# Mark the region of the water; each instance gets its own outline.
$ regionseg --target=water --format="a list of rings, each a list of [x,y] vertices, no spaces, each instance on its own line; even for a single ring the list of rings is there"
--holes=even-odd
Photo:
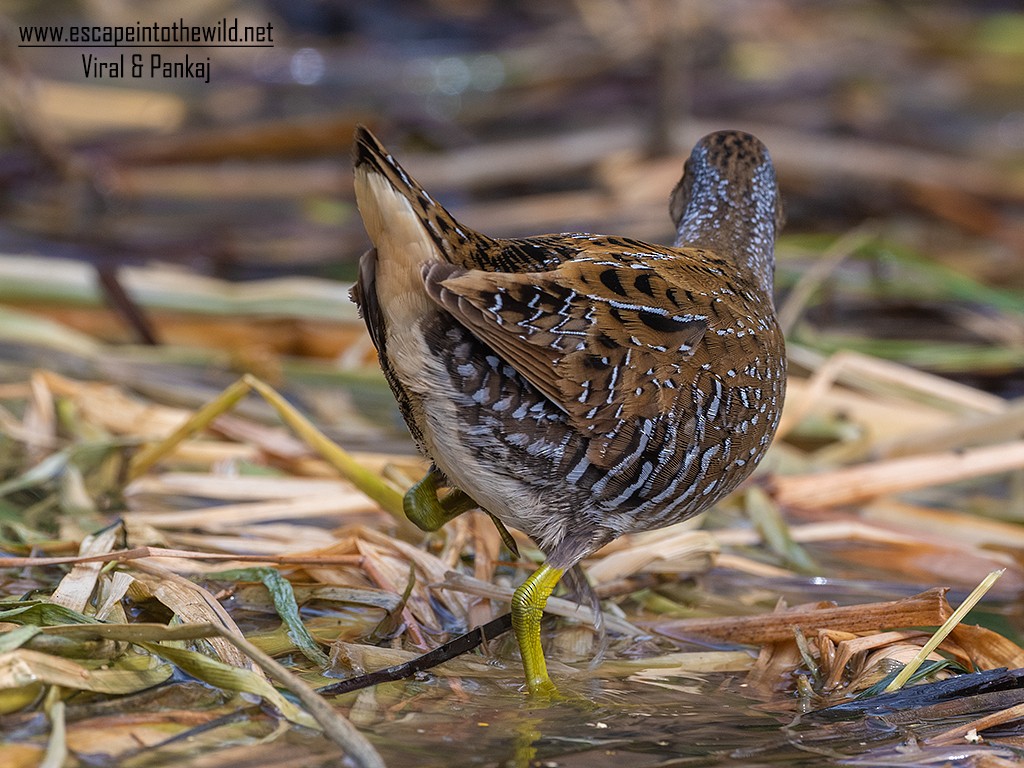
[[[542,707],[531,703],[509,683],[504,689],[463,683],[461,696],[440,679],[418,693],[407,690],[397,705],[378,694],[378,722],[360,724],[371,737],[389,766],[533,766],[605,768],[656,766],[816,766],[836,764],[865,750],[840,731],[838,740],[808,747],[803,742],[791,712],[771,712],[747,693],[740,677],[710,676],[705,679],[666,679],[663,686],[623,681],[592,680],[577,686],[562,685],[564,694],[578,698]],[[841,726],[829,726],[826,730],[837,731]],[[820,725],[812,732],[822,734]]]

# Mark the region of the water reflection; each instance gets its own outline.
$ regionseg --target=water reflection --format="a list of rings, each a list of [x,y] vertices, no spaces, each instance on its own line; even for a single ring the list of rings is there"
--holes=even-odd
[[[388,765],[416,765],[533,766],[599,766],[737,765],[740,753],[744,764],[822,765],[820,755],[808,755],[792,745],[780,730],[792,717],[757,710],[757,702],[745,697],[739,679],[707,679],[695,685],[690,678],[683,687],[671,689],[622,681],[588,681],[562,686],[570,701],[541,706],[531,703],[511,685],[494,684],[465,697],[415,695],[370,729]]]

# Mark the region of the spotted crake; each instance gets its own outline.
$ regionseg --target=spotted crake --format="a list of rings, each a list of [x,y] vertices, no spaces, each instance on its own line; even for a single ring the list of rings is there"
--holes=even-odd
[[[564,572],[617,536],[674,524],[708,508],[743,481],[763,457],[778,424],[785,390],[785,351],[773,304],[774,241],[782,219],[774,169],[765,147],[754,136],[733,130],[709,134],[695,145],[669,207],[679,235],[671,248],[622,237],[574,233],[514,239],[489,238],[461,224],[436,202],[364,127],[354,139],[355,188],[360,212],[374,248],[362,257],[354,294],[379,355],[381,365],[416,443],[436,468],[406,496],[406,511],[422,528],[433,529],[473,505],[529,535],[547,555],[546,563],[517,589],[511,611],[531,694],[553,693],[540,643],[540,618],[548,596]],[[455,489],[443,497],[436,493],[440,483]]]

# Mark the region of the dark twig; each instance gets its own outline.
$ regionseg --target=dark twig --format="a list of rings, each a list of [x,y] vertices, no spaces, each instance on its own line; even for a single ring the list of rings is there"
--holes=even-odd
[[[511,613],[507,613],[466,633],[435,649],[404,663],[344,680],[320,688],[316,691],[324,696],[338,695],[384,683],[408,678],[419,672],[427,670],[470,651],[487,641],[495,638],[509,631],[512,627]]]
[[[142,308],[133,299],[120,282],[117,272],[117,267],[110,265],[97,265],[96,268],[99,284],[110,306],[126,323],[133,331],[138,341],[144,344],[154,346],[160,343],[153,325]]]

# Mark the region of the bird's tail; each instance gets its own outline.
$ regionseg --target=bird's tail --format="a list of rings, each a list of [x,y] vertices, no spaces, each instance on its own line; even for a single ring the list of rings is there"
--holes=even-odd
[[[371,239],[380,252],[400,250],[413,245],[411,258],[422,263],[424,257],[423,246],[429,246],[426,250],[433,251],[433,258],[459,263],[458,252],[474,246],[486,238],[458,223],[444,207],[437,203],[385,148],[368,129],[360,125],[356,131],[353,152],[356,198],[364,224]]]

